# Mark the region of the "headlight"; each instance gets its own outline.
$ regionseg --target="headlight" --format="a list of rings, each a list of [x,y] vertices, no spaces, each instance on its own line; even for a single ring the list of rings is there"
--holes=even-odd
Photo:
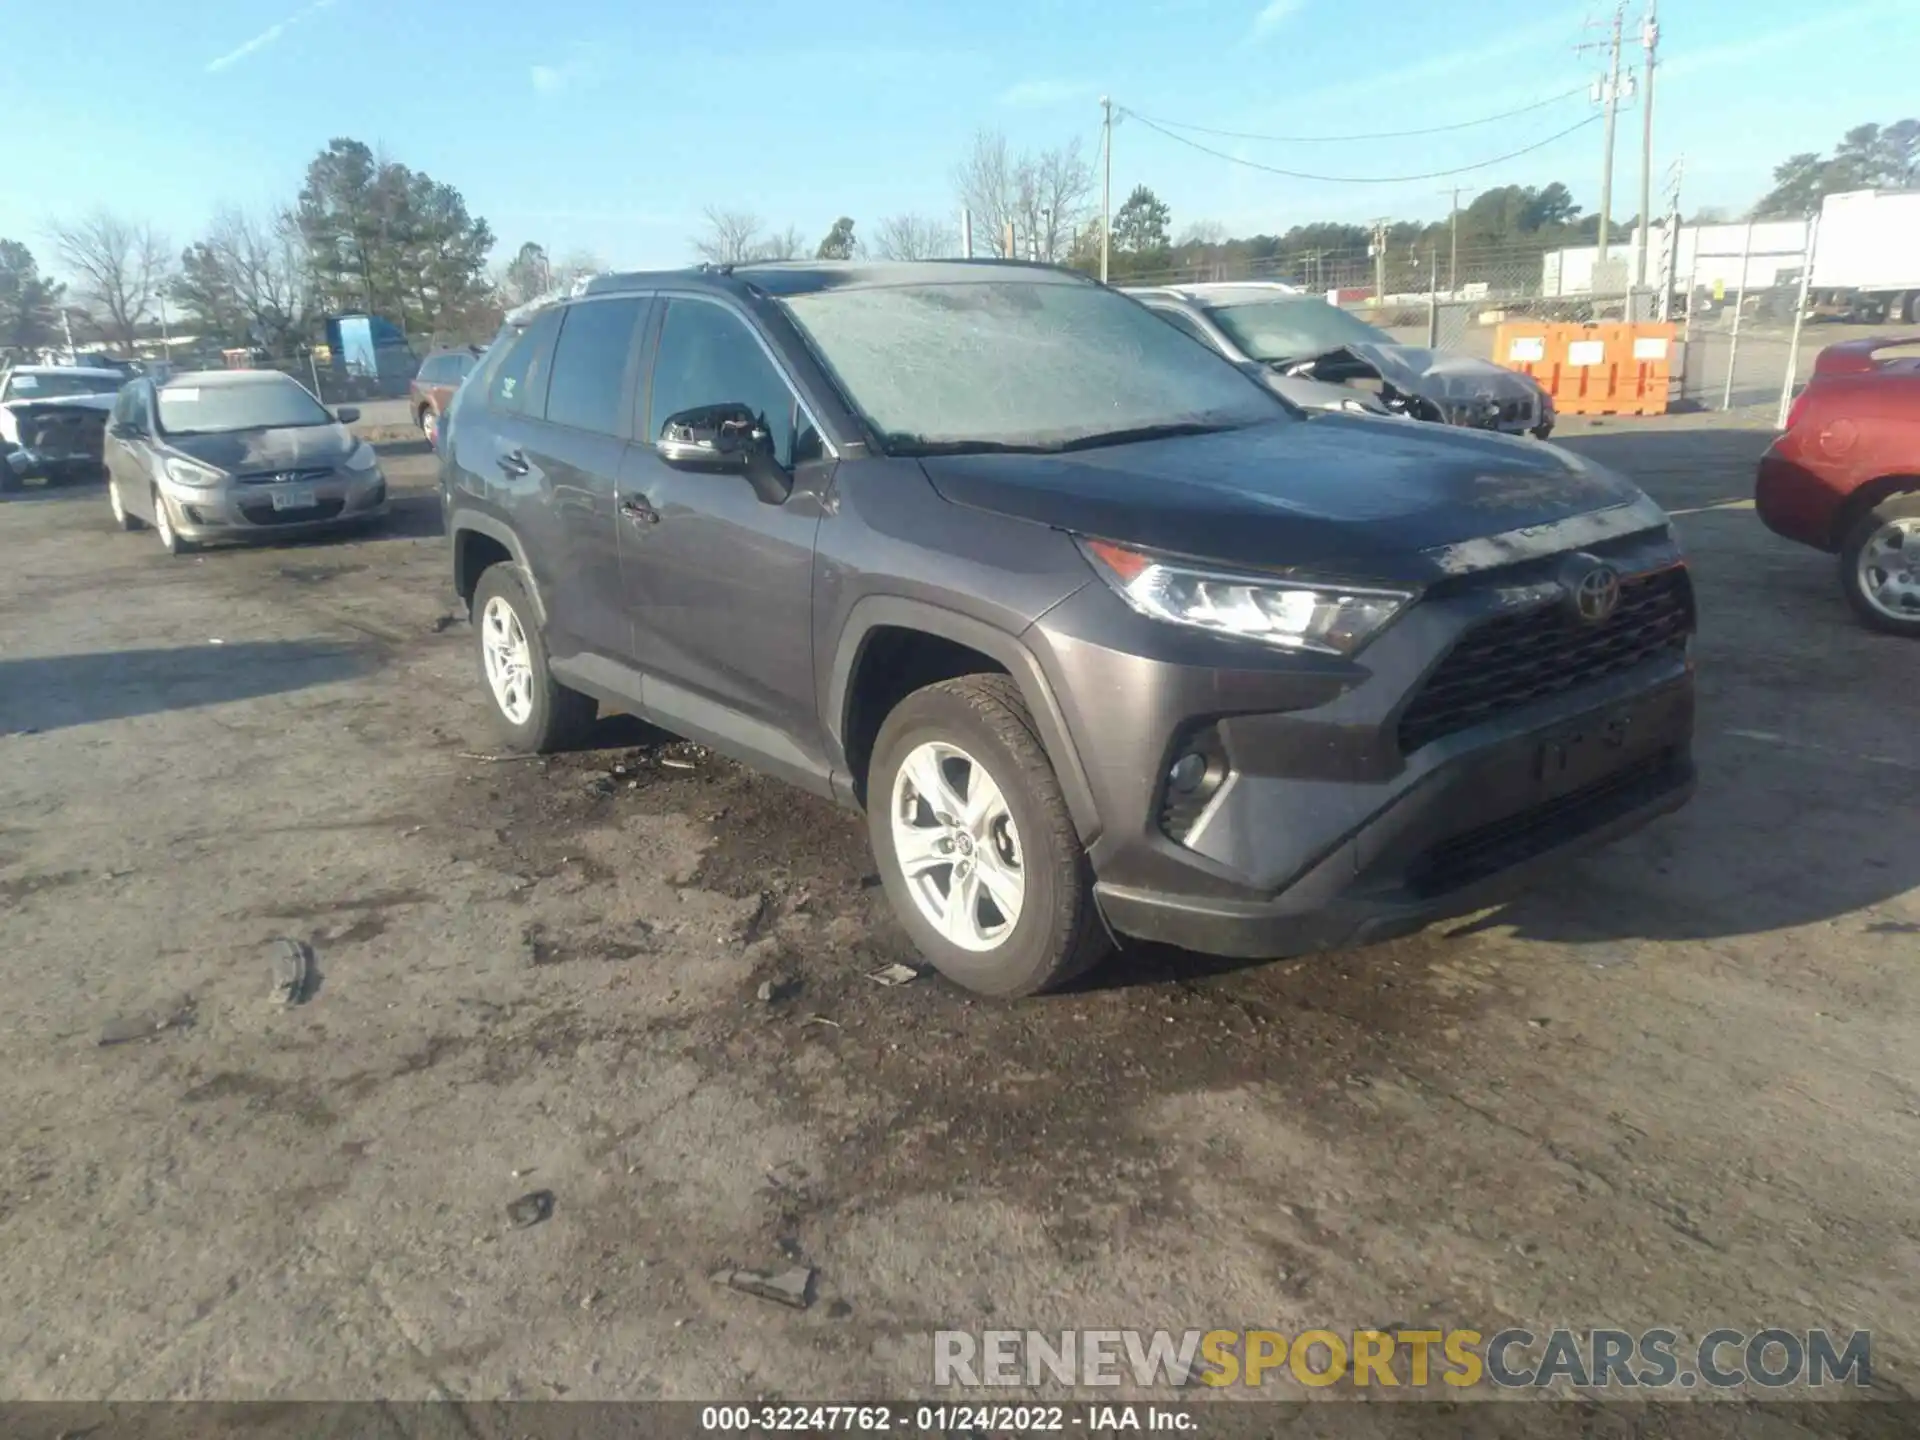
[[[226,478],[223,472],[197,462],[177,457],[167,457],[164,462],[164,469],[167,476],[174,484],[194,488],[208,488],[222,483]]]
[[[1096,569],[1134,610],[1154,618],[1286,648],[1352,656],[1412,600],[1412,592],[1287,581],[1210,571],[1104,541],[1084,538],[1078,542]]]
[[[377,456],[372,446],[367,442],[361,440],[345,462],[346,469],[363,472],[373,470],[377,464]]]

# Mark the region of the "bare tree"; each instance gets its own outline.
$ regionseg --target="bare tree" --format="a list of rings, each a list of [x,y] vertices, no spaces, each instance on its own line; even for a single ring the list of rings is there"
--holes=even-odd
[[[307,261],[296,220],[285,210],[261,219],[231,208],[218,212],[204,236],[183,251],[168,293],[211,329],[236,342],[257,344],[278,355],[294,354],[310,317]]]
[[[782,232],[771,233],[756,242],[752,247],[749,258],[756,260],[783,261],[810,255],[812,248],[796,228],[790,225]]]
[[[578,249],[569,252],[564,259],[552,268],[552,283],[555,288],[563,290],[570,289],[577,281],[606,271],[608,267],[600,257],[588,250]]]
[[[75,294],[98,318],[106,335],[124,349],[132,349],[138,330],[161,293],[170,266],[166,241],[147,224],[135,222],[101,209],[78,220],[53,227],[53,234],[62,263],[72,275]]]
[[[1015,163],[1003,133],[981,129],[974,137],[971,148],[952,176],[961,205],[972,213],[975,236],[984,234],[991,253],[1007,259],[1007,229],[1018,222],[1018,194]]]
[[[1176,248],[1218,246],[1228,238],[1227,228],[1220,222],[1208,219],[1201,219],[1190,222],[1182,228],[1175,243]]]
[[[761,241],[762,222],[759,216],[750,212],[730,210],[715,206],[707,206],[703,213],[708,229],[693,240],[696,251],[708,262],[716,264],[742,263],[755,257]]]
[[[908,213],[887,217],[878,223],[873,248],[882,259],[901,261],[919,260],[949,256],[957,253],[958,245],[955,230],[942,220]]]
[[[1052,263],[1064,260],[1074,234],[1090,209],[1096,179],[1077,136],[1064,146],[1022,156],[1016,174],[1025,233],[1035,238],[1034,250],[1040,259]]]
[[[1002,133],[983,130],[975,134],[971,149],[956,170],[953,179],[962,204],[973,212],[976,234],[984,227],[992,253],[1008,259],[1008,227],[1013,229],[1013,258],[1035,256],[1047,262],[1064,261],[1082,221],[1090,213],[1096,178],[1077,138],[1060,147],[1014,155]]]

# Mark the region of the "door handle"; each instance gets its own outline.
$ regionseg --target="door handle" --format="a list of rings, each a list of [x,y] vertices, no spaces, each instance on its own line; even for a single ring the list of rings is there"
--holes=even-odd
[[[531,469],[521,450],[515,450],[498,454],[496,462],[499,468],[509,476],[518,477],[527,475]]]
[[[628,498],[620,503],[621,513],[637,523],[652,524],[658,523],[661,517],[658,511],[642,498]]]

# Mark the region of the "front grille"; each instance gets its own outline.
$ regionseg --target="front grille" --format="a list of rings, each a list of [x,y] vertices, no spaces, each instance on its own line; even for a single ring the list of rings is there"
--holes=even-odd
[[[1584,625],[1556,604],[1489,619],[1465,634],[1427,680],[1401,717],[1398,734],[1402,753],[1410,753],[1435,740],[1548,697],[1581,687],[1659,656],[1683,651],[1694,624],[1691,588],[1684,566],[1623,580],[1615,613],[1599,625]]]
[[[1682,778],[1674,768],[1675,752],[1669,747],[1586,786],[1519,814],[1457,834],[1428,849],[1408,870],[1407,885],[1418,897],[1441,895],[1487,877],[1574,838],[1671,790]]]
[[[316,483],[329,479],[335,473],[328,466],[293,470],[253,472],[236,475],[236,479],[242,484],[251,485],[271,484]]]
[[[332,519],[341,513],[345,502],[337,498],[320,502],[314,506],[287,510],[274,510],[270,503],[244,502],[239,507],[249,523],[265,526],[299,524]]]

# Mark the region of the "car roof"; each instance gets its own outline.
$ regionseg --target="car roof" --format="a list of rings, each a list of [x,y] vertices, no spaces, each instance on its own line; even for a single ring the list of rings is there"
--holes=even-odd
[[[728,294],[752,289],[767,295],[787,296],[843,289],[873,289],[903,286],[982,284],[1016,279],[1030,284],[1093,284],[1087,275],[1060,267],[1019,261],[948,259],[898,262],[806,260],[695,267],[686,270],[614,273],[595,276],[576,289],[574,295],[594,295],[669,286],[676,288],[711,288]],[[567,297],[559,297],[552,303],[563,303]]]
[[[96,367],[45,365],[25,365],[14,367],[6,373],[23,375],[46,376],[75,375],[92,378],[124,381],[126,376],[119,370]]]
[[[222,369],[214,370],[177,372],[168,375],[158,388],[236,388],[252,384],[269,383],[299,384],[294,379],[278,371],[266,370],[237,370]]]
[[[1290,298],[1311,300],[1319,297],[1289,284],[1274,282],[1239,281],[1235,282],[1200,282],[1189,284],[1146,287],[1128,287],[1124,292],[1139,298],[1156,297],[1183,300],[1203,307],[1234,304],[1258,303]]]

